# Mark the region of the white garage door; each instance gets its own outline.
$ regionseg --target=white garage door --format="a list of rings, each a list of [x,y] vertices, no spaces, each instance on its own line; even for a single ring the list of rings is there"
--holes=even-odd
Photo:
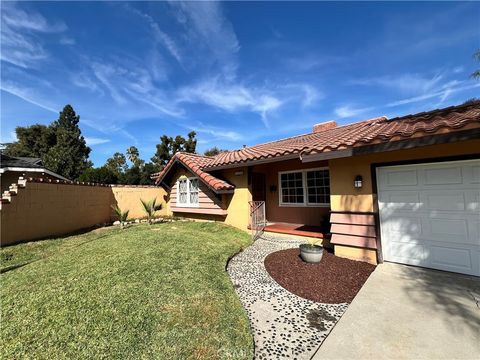
[[[382,248],[384,260],[480,276],[480,160],[461,161],[382,167],[377,168],[377,180]]]

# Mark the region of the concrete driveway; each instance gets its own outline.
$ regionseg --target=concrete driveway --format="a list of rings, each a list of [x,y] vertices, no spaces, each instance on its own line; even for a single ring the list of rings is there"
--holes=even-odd
[[[312,359],[480,359],[480,278],[393,264],[385,263],[377,267],[315,355]]]

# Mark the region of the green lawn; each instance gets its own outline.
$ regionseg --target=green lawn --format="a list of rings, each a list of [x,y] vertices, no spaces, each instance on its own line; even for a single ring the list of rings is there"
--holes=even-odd
[[[250,243],[248,234],[223,225],[209,223],[176,222],[153,225],[137,225],[124,230],[113,229],[64,238],[17,245],[1,249],[1,267],[5,270],[1,275],[1,358],[119,358],[211,359],[220,358],[251,358],[253,353],[252,342],[247,316],[236,295],[225,268],[228,258]]]

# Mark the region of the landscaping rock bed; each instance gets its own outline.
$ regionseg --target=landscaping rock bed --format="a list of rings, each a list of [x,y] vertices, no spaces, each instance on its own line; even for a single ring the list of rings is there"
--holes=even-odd
[[[317,302],[334,304],[351,302],[370,275],[375,270],[375,265],[359,261],[350,260],[345,258],[338,257],[325,251],[321,262],[317,264],[313,264],[305,263],[300,257],[300,253],[298,248],[293,248],[275,252],[268,255],[265,259],[265,267],[269,274],[283,287],[294,294],[306,299]]]

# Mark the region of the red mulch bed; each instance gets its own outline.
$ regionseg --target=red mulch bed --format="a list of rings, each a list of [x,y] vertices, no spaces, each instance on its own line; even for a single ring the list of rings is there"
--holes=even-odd
[[[376,266],[365,262],[357,261],[339,257],[325,251],[321,262],[317,264],[309,264],[304,262],[300,257],[300,250],[297,248],[275,252],[267,256],[265,260],[265,266],[269,274],[283,287],[289,291],[303,298],[317,302],[328,303],[350,303],[356,295],[367,279],[374,270]]]

